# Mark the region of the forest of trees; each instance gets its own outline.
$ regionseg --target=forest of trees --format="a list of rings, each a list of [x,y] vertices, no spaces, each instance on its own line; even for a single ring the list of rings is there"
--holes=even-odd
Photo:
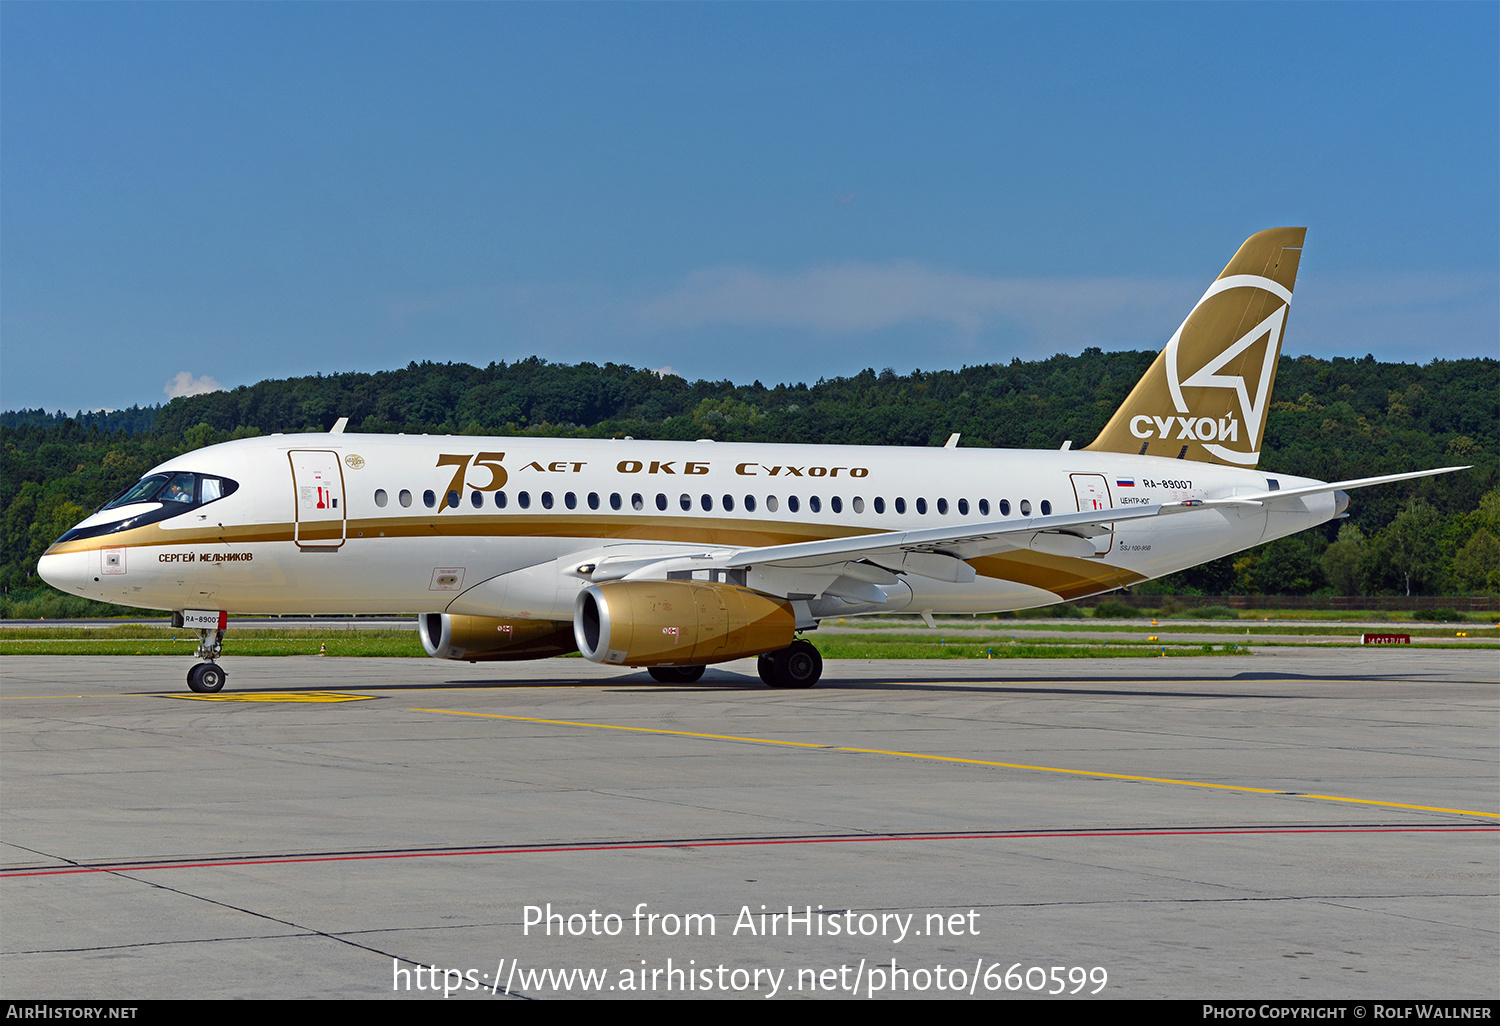
[[[349,417],[348,431],[643,438],[928,446],[960,431],[964,447],[1057,448],[1066,440],[1087,445],[1148,366],[1156,353],[1088,350],[1079,356],[902,375],[888,370],[789,386],[698,381],[615,364],[554,364],[538,359],[488,365],[413,363],[402,370],[285,379],[175,400],[160,407],[65,415],[25,409],[0,415],[0,616],[55,615],[71,600],[46,588],[35,575],[36,560],[51,541],[156,464],[185,451],[232,438],[275,432],[326,431],[340,417]],[[1424,366],[1306,357],[1280,359],[1260,466],[1291,474],[1338,480],[1455,464],[1473,464],[1471,471],[1358,492],[1349,518],[1175,575],[1145,588],[1207,594],[1493,594],[1500,585],[1500,359],[1435,360]]]

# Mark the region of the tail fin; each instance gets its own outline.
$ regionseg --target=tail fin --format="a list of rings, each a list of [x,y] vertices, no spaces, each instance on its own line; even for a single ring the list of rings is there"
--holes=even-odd
[[[1280,228],[1263,231],[1246,240],[1213,285],[1208,289],[1088,450],[1146,454],[1249,467],[1258,462],[1266,416],[1306,228]]]

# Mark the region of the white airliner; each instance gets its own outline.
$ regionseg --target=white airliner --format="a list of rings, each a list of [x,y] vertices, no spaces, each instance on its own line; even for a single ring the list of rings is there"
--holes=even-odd
[[[1283,228],[1258,233],[1243,244],[1097,439],[1083,450],[1024,451],[920,448],[342,434],[275,435],[214,445],[168,461],[54,542],[38,564],[41,577],[64,592],[131,606],[169,610],[203,639],[187,682],[195,692],[217,692],[226,679],[218,662],[228,613],[415,613],[429,655],[474,661],[581,653],[597,663],[647,667],[657,680],[692,682],[706,664],[757,655],[761,677],[772,687],[810,687],[822,672],[817,649],[797,636],[826,617],[902,611],[929,614],[1010,611],[1096,594],[1155,578],[1343,516],[1348,489],[1463,469],[1458,467],[1328,483],[1255,470],[1305,229]]]

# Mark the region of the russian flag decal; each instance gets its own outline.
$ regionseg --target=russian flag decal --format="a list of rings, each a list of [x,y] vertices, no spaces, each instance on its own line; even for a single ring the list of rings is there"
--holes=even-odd
[[[1135,487],[1135,482],[1133,478],[1119,478],[1116,482],[1117,487]]]

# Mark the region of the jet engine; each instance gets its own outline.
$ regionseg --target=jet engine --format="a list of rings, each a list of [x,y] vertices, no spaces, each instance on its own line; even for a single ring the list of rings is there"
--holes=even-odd
[[[519,660],[570,654],[577,650],[571,623],[542,620],[510,619],[433,613],[418,616],[418,633],[424,649],[431,657],[466,661]]]
[[[793,644],[796,618],[790,602],[724,583],[670,580],[664,581],[614,582],[591,586],[580,592],[575,602],[574,637],[581,655],[594,662],[633,666],[697,666],[780,650]]]

